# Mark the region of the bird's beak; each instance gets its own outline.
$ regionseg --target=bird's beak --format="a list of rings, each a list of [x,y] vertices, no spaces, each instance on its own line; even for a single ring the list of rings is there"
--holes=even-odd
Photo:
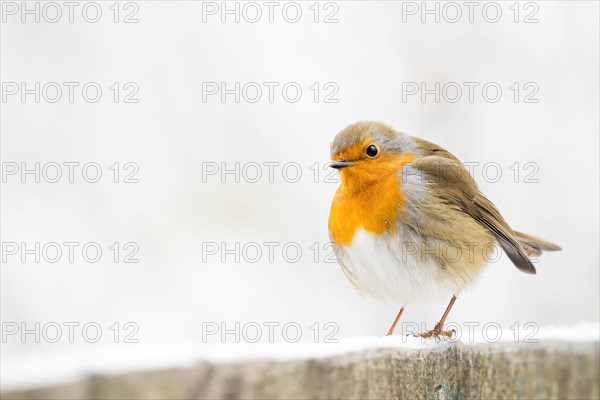
[[[354,163],[350,161],[338,160],[332,162],[328,165],[332,168],[336,169],[340,169],[353,165]]]

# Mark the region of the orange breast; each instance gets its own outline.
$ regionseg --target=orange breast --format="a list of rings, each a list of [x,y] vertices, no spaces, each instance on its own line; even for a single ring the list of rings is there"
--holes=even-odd
[[[412,162],[416,157],[412,154],[378,159],[376,163],[366,163],[349,167],[340,171],[341,183],[336,193],[331,207],[329,221],[329,228],[332,240],[339,245],[349,245],[358,229],[363,229],[368,232],[378,235],[384,234],[387,230],[394,233],[399,211],[400,213],[405,201],[401,187],[401,180],[398,173],[407,162]]]

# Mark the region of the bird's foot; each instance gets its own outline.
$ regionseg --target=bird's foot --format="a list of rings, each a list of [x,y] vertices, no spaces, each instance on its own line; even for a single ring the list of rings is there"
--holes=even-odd
[[[433,330],[428,331],[424,332],[415,333],[411,334],[415,337],[418,337],[425,338],[425,339],[433,337],[437,338],[444,337],[452,338],[456,331],[452,330],[443,331],[443,326],[438,323],[439,324],[436,324]]]

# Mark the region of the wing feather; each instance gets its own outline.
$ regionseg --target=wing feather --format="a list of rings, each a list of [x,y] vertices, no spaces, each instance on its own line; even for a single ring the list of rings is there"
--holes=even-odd
[[[457,158],[447,151],[437,145],[415,138],[423,152],[423,156],[416,160],[412,165],[424,173],[433,193],[445,202],[458,208],[490,231],[516,267],[521,271],[532,274],[536,273],[535,268],[527,256],[527,252],[521,245],[515,233],[504,219],[494,204],[485,197],[478,189],[473,179]]]

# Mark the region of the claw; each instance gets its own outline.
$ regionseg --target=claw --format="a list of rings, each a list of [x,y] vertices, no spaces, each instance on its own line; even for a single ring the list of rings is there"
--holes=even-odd
[[[434,338],[445,337],[452,338],[456,331],[452,330],[446,331],[440,331],[432,330],[430,331],[423,332],[417,333],[413,333],[414,338],[415,337],[427,338],[436,337]]]
[[[440,324],[436,324],[436,325],[433,330],[417,333],[413,333],[413,337],[429,338],[433,337],[438,338],[441,336],[451,338],[456,333],[454,330],[450,330],[446,331],[442,330],[442,326]]]

